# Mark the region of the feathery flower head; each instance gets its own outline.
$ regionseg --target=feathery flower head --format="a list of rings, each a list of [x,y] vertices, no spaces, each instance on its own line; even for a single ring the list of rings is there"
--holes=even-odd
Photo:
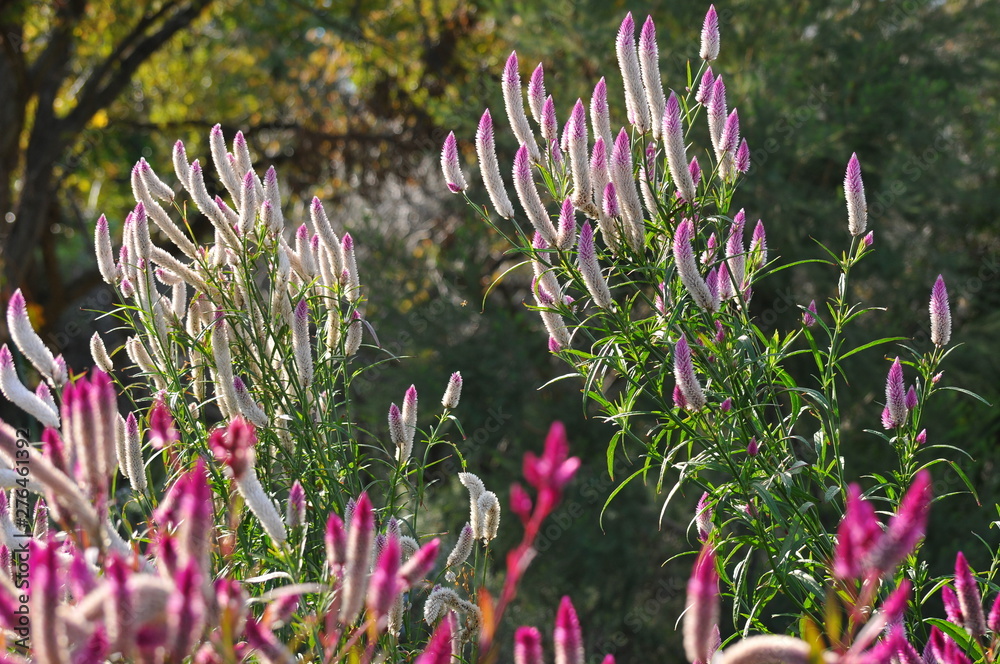
[[[750,251],[754,259],[754,264],[753,269],[758,269],[767,263],[767,244],[765,227],[762,220],[758,220],[753,232],[751,240]]]
[[[609,109],[607,97],[607,88],[605,79],[602,77],[595,86],[592,96],[590,106],[590,115],[595,141],[599,138],[603,140],[606,147],[612,140]]]
[[[461,395],[463,380],[460,372],[453,372],[450,377],[444,394],[442,398],[442,406],[447,409],[454,409],[458,407]]]
[[[496,538],[498,531],[501,511],[498,498],[494,492],[490,491],[485,491],[477,500],[477,511],[479,515],[478,532],[475,532],[476,537],[486,543]]]
[[[305,523],[307,504],[304,488],[298,479],[293,484],[290,490],[288,499],[286,517],[286,522],[289,528],[297,528]]]
[[[961,551],[956,555],[954,580],[956,593],[964,625],[974,637],[979,638],[986,634],[986,620],[982,606],[982,598],[975,578],[969,565]]]
[[[253,469],[255,462],[255,454],[254,450],[257,440],[254,426],[242,417],[237,417],[230,421],[227,427],[215,429],[209,439],[209,447],[212,451],[217,461],[226,465],[236,479],[240,479]]]
[[[621,212],[618,201],[616,189],[613,182],[609,182],[604,189],[602,204],[602,208],[605,215],[612,218],[620,216]]]
[[[735,159],[735,167],[738,172],[745,174],[749,171],[750,165],[750,153],[746,139],[743,138],[736,152]]]
[[[844,184],[849,220],[849,231],[851,235],[856,236],[864,233],[867,223],[867,207],[860,165],[856,153],[852,153],[846,171]]]
[[[905,403],[907,410],[913,410],[917,406],[918,402],[918,397],[916,393],[915,386],[911,385],[907,391],[905,399]]]
[[[449,664],[452,658],[452,649],[451,645],[454,626],[454,619],[450,616],[439,623],[432,634],[424,650],[416,659],[414,664]]]
[[[695,517],[695,521],[698,532],[698,538],[702,543],[707,542],[710,534],[713,529],[712,519],[713,517],[713,512],[709,503],[710,496],[708,492],[704,492],[698,502],[696,508]]]
[[[543,66],[540,62],[533,72],[529,80],[527,93],[530,110],[535,120],[541,124],[541,113],[544,103],[546,97],[544,83],[544,75]]]
[[[571,249],[576,240],[576,225],[574,205],[572,199],[566,198],[561,207],[558,223],[557,236],[557,246],[560,250],[567,251]]]
[[[399,540],[394,534],[388,538],[378,557],[371,575],[367,597],[367,605],[370,612],[376,616],[379,622],[386,618],[398,593],[402,590],[398,575],[401,563],[401,550]]]
[[[718,577],[716,569],[714,549],[707,542],[702,548],[697,558],[687,585],[687,599],[683,622],[683,642],[686,655],[690,663],[709,662],[713,631],[718,626],[719,614]]]
[[[347,538],[347,532],[345,528],[343,520],[336,514],[331,512],[327,521],[324,539],[327,562],[331,570],[335,574],[339,574],[339,571],[346,562]]]
[[[886,403],[885,408],[887,412],[889,425],[885,428],[898,428],[905,422],[908,414],[905,395],[906,391],[902,366],[898,356],[894,361],[887,376],[886,389]]]
[[[873,245],[874,239],[874,232],[870,231],[863,237],[862,242],[864,247],[869,248]]]
[[[440,550],[440,538],[434,538],[416,551],[399,570],[399,577],[407,587],[412,587],[429,574],[432,570]]]
[[[577,614],[569,597],[565,595],[560,602],[557,614],[553,636],[555,652],[555,660],[557,664],[584,664],[584,649],[580,624]]]
[[[694,202],[696,193],[696,186],[692,172],[687,163],[683,130],[680,114],[680,106],[676,95],[672,90],[666,103],[663,118],[663,135],[665,143],[668,167],[679,197],[689,204]]]
[[[711,97],[715,79],[711,67],[707,67],[700,81],[699,87],[695,96],[695,100],[703,105],[707,105]]]
[[[690,347],[685,337],[681,336],[675,345],[674,352],[674,372],[676,384],[684,398],[687,408],[694,411],[701,410],[707,404],[702,388],[695,375]]]
[[[540,157],[537,145],[528,123],[524,110],[522,92],[516,51],[512,51],[505,65],[502,77],[502,89],[507,115],[513,131],[519,143],[525,145],[533,161],[538,161]]]
[[[506,191],[501,175],[495,151],[492,116],[487,108],[483,114],[478,125],[476,137],[477,152],[483,181],[495,209],[502,218],[512,218],[515,213]]]
[[[532,451],[525,452],[523,463],[523,473],[527,482],[537,490],[550,489],[560,492],[576,472],[581,464],[579,457],[568,457],[569,445],[564,425],[556,420],[551,426],[545,441],[544,451],[541,457],[537,457]]]
[[[662,124],[658,121],[663,117],[665,103],[659,65],[659,58],[655,26],[651,16],[648,15],[640,33],[638,52],[646,103],[650,114],[653,139],[659,139],[661,135]]]
[[[951,332],[951,316],[947,289],[943,277],[938,275],[931,292],[930,303],[929,307],[931,328],[931,338],[933,343],[939,347],[947,345],[950,340]]]
[[[834,551],[833,566],[834,577],[841,580],[861,578],[866,570],[866,558],[883,533],[871,503],[863,499],[860,487],[856,484],[851,484],[848,489],[845,514],[837,530],[837,543]]]
[[[713,5],[711,5],[705,17],[701,35],[701,42],[700,57],[708,62],[717,59],[720,49],[720,32],[717,13]]]
[[[161,396],[154,403],[149,415],[150,433],[150,442],[155,449],[162,449],[171,445],[180,439],[174,420],[164,400]]]
[[[959,626],[964,626],[964,618],[958,598],[955,592],[951,587],[946,585],[941,587],[941,597],[945,610],[947,618],[949,621]]]
[[[702,172],[696,156],[692,158],[688,166],[688,169],[691,175],[693,182],[696,187],[700,182]]]
[[[607,310],[611,308],[613,301],[606,281],[603,275],[596,255],[593,232],[589,222],[585,222],[582,227],[580,233],[578,251],[578,261],[584,282],[596,305],[601,308]]]
[[[459,193],[468,187],[460,166],[456,140],[453,132],[449,132],[443,145],[441,156],[441,164],[442,168],[448,188],[453,193]]]
[[[692,244],[694,233],[693,222],[689,219],[683,219],[675,231],[673,246],[673,251],[678,274],[684,286],[695,302],[701,309],[714,313],[719,307],[718,295],[712,293],[705,281],[700,275],[695,260]]]
[[[924,536],[932,497],[930,473],[925,469],[918,472],[902,500],[896,513],[889,522],[885,533],[880,539],[876,548],[870,553],[870,567],[883,573],[890,572],[915,549]]]
[[[515,633],[514,644],[514,656],[515,664],[544,664],[544,657],[541,639],[541,635],[538,629],[534,627],[522,626],[517,629]]]
[[[635,39],[635,23],[629,12],[621,24],[616,41],[616,52],[623,79],[629,120],[640,133],[644,133],[651,128],[648,106],[643,98],[643,86]]]

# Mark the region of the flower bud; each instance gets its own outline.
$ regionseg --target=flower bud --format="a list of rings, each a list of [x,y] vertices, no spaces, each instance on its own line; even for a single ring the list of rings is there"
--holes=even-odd
[[[447,409],[452,410],[458,407],[461,395],[463,380],[460,372],[454,372],[449,379],[445,392],[442,398],[442,406]]]
[[[290,490],[287,504],[286,515],[286,521],[288,528],[293,529],[299,527],[305,523],[307,505],[304,489],[297,479],[293,484]]]
[[[461,169],[454,132],[450,132],[447,137],[442,148],[441,159],[441,164],[442,168],[448,188],[453,193],[459,193],[468,188],[467,184]]]

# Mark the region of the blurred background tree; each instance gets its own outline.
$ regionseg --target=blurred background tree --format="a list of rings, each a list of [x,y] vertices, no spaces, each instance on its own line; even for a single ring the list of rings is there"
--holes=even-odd
[[[614,121],[625,123],[613,39],[625,11],[655,19],[665,86],[683,88],[687,61],[695,62],[705,2],[430,0],[266,0],[256,3],[216,0],[0,2],[0,199],[4,300],[19,285],[28,290],[37,321],[74,368],[89,365],[86,342],[98,321],[90,310],[111,301],[100,289],[90,246],[94,220],[103,211],[116,227],[132,206],[128,170],[143,156],[170,182],[170,147],[180,137],[192,158],[208,158],[208,128],[220,122],[227,136],[243,129],[259,164],[277,166],[291,219],[299,219],[312,195],[320,196],[358,240],[372,321],[384,352],[412,356],[362,386],[367,421],[380,423],[411,381],[432,401],[451,371],[462,370],[467,385],[460,410],[470,462],[491,486],[506,486],[524,449],[539,446],[550,419],[565,419],[585,465],[533,574],[512,621],[550,624],[559,595],[573,593],[591,647],[627,657],[675,654],[674,621],[679,613],[688,563],[659,564],[693,545],[688,523],[696,494],[679,499],[657,531],[660,497],[638,485],[619,496],[598,525],[598,510],[623,473],[608,479],[603,456],[610,429],[586,419],[576,386],[564,383],[536,390],[563,370],[548,355],[536,315],[524,309],[529,276],[519,272],[503,280],[483,303],[488,286],[511,264],[497,241],[444,187],[435,162],[446,131],[456,130],[476,188],[473,137],[483,107],[497,119],[501,163],[509,163],[515,146],[503,119],[498,73],[511,49],[519,51],[523,79],[541,61],[562,123],[577,96],[586,100],[600,75],[608,79]],[[1000,334],[998,196],[1000,3],[983,0],[805,0],[777,3],[736,0],[718,4],[724,45],[715,70],[726,75],[731,106],[739,106],[754,168],[736,198],[751,219],[764,218],[773,252],[788,259],[819,255],[812,238],[837,247],[847,242],[841,179],[850,153],[858,152],[864,173],[879,259],[865,263],[858,297],[887,308],[863,333],[926,337],[926,300],[938,271],[948,279],[961,349],[951,357],[946,380],[1000,400],[994,339]],[[957,397],[934,403],[930,439],[964,448],[978,461],[970,468],[986,508],[960,496],[938,513],[929,546],[940,547],[938,573],[947,570],[954,546],[994,518],[997,411]],[[877,427],[886,363],[870,354],[856,359],[848,394],[851,452],[858,477],[889,458],[863,429]],[[834,292],[833,275],[820,268],[784,272],[756,291],[753,304],[765,325],[786,329],[798,323],[797,305]],[[441,495],[454,497],[443,523],[461,523],[465,505],[454,477],[441,477]],[[939,494],[960,489],[958,478],[941,475]],[[983,551],[965,551],[980,569]]]

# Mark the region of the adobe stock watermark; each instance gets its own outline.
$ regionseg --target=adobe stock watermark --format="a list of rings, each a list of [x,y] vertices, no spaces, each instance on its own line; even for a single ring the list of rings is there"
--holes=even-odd
[[[29,576],[30,564],[28,543],[33,533],[31,514],[28,499],[28,485],[30,477],[30,444],[27,430],[18,429],[16,438],[15,471],[19,477],[15,480],[16,488],[12,491],[13,503],[11,509],[18,532],[13,535],[18,541],[11,548],[11,576],[15,588],[21,592],[17,596],[17,606],[14,612],[14,623],[12,631],[19,637],[14,643],[18,647],[28,650],[31,624],[29,601],[30,597]]]

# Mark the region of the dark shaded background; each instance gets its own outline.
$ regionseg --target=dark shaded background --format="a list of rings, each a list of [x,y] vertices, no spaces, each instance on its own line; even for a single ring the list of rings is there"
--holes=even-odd
[[[171,184],[170,147],[180,137],[190,158],[208,158],[207,130],[218,121],[228,136],[242,128],[261,167],[277,166],[291,219],[300,219],[310,196],[319,195],[358,241],[371,318],[386,349],[413,357],[380,373],[359,392],[364,420],[377,423],[412,381],[431,400],[455,369],[467,380],[459,413],[468,436],[462,449],[490,486],[504,486],[518,474],[522,450],[539,447],[550,420],[564,419],[585,468],[551,526],[511,621],[550,627],[560,595],[571,594],[581,615],[590,652],[667,657],[678,651],[675,630],[689,563],[660,563],[693,545],[687,526],[695,496],[685,496],[657,529],[660,495],[636,485],[618,497],[598,526],[599,510],[614,484],[603,468],[610,428],[589,419],[574,383],[537,388],[565,369],[548,355],[536,316],[524,309],[526,275],[508,277],[482,303],[487,287],[508,265],[503,246],[442,184],[436,157],[447,130],[456,131],[476,189],[473,140],[477,118],[488,105],[497,121],[501,163],[510,162],[514,145],[503,119],[498,73],[511,48],[520,54],[523,80],[540,60],[561,121],[602,75],[607,77],[615,121],[625,121],[612,40],[626,11],[656,20],[665,85],[681,89],[687,60],[696,60],[704,2],[639,3],[557,0],[546,2],[324,2],[211,0],[0,2],[0,237],[3,243],[1,301],[22,286],[42,335],[79,370],[90,364],[87,342],[94,329],[109,330],[93,313],[112,302],[95,269],[91,239],[97,215],[107,213],[114,234],[131,205],[130,166],[142,156]],[[927,343],[926,301],[935,276],[943,272],[951,294],[959,349],[948,362],[946,379],[997,401],[1000,254],[998,186],[1000,2],[944,1],[743,2],[718,3],[724,44],[718,64],[753,152],[753,170],[735,199],[751,219],[764,218],[772,252],[790,260],[819,255],[812,239],[840,248],[848,241],[841,179],[852,151],[861,158],[878,254],[861,267],[855,297],[888,308],[857,334],[912,336]],[[967,450],[976,460],[964,465],[979,488],[983,509],[969,496],[953,497],[938,507],[928,543],[936,573],[946,573],[958,545],[981,570],[990,558],[971,536],[995,518],[997,411],[963,398],[943,397],[931,404],[929,437]],[[893,458],[865,429],[877,427],[886,362],[871,352],[853,363],[847,394],[848,469],[858,477]],[[833,294],[836,274],[804,267],[776,276],[754,294],[764,324],[786,329],[797,320],[796,305]],[[438,491],[453,522],[464,521],[464,496],[453,480]],[[518,537],[513,518],[505,520],[501,548]],[[938,494],[961,488],[956,478],[941,474]],[[0,403],[4,419],[20,417]]]

